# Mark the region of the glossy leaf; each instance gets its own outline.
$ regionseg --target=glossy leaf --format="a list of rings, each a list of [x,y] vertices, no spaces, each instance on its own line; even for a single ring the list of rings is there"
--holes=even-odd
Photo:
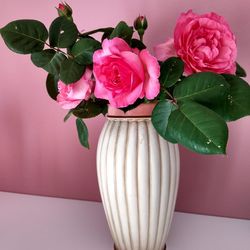
[[[86,125],[83,121],[82,119],[78,118],[76,120],[76,124],[78,135],[79,140],[82,146],[83,146],[89,149],[88,134],[88,130]]]
[[[85,69],[85,66],[80,65],[75,62],[76,61],[69,59],[65,59],[67,60],[64,60],[61,66],[60,73],[60,79],[66,84],[74,83],[80,79],[84,73]]]
[[[161,64],[161,72],[160,79],[159,79],[161,84],[166,87],[170,87],[174,85],[180,78],[183,73],[184,69],[184,65],[183,61],[179,58],[175,57],[171,57]]]
[[[236,64],[236,76],[241,77],[246,77],[247,75],[246,71],[237,63]]]
[[[46,88],[48,93],[51,98],[55,100],[57,99],[58,91],[58,76],[55,76],[51,74],[48,74],[46,81]]]
[[[152,123],[157,132],[165,139],[173,143],[176,143],[176,140],[170,136],[168,129],[168,121],[171,114],[176,108],[171,102],[166,100],[162,100],[156,105],[152,113]]]
[[[175,88],[173,94],[175,98],[179,101],[193,100],[198,102],[202,102],[204,101],[209,102],[215,100],[216,100],[222,96],[229,87],[228,83],[225,80],[223,76],[210,72],[203,72],[201,73],[197,73],[189,76],[183,79]]]
[[[96,40],[89,38],[83,38],[76,42],[72,48],[71,52],[74,57],[75,61],[80,64],[85,65],[92,64],[93,60],[93,55],[94,51],[101,48],[101,43]]]
[[[228,137],[228,131],[227,126],[224,120],[217,114],[211,110],[197,103],[193,102],[186,102],[182,104],[181,103],[180,107],[171,114],[169,119],[168,126],[169,134],[174,138],[181,144],[193,151],[204,154],[225,154],[226,150],[226,146]]]
[[[1,29],[1,34],[4,41],[8,48],[13,51],[17,53],[23,54],[27,54],[35,52],[42,51],[44,47],[44,44],[48,37],[48,32],[44,24],[38,21],[34,20],[17,20],[12,22],[11,22]]]
[[[124,21],[120,21],[122,22],[118,22],[120,23],[115,27],[110,36],[110,40],[111,39],[115,37],[118,37],[123,39],[124,40],[128,43],[130,43],[131,37],[132,39],[133,32],[133,28],[128,26]]]
[[[210,105],[210,108],[217,112],[219,114],[227,121],[233,121],[241,118],[245,116],[250,115],[250,87],[247,82],[246,82],[242,79],[236,76],[232,75],[224,75],[225,79],[226,79],[230,86],[229,90],[228,91],[224,97],[224,99],[220,99],[215,103],[212,105]]]
[[[78,31],[76,25],[65,17],[57,17],[52,23],[49,29],[49,37],[50,45],[54,47],[65,48],[69,47],[74,44],[77,39],[78,35]]]
[[[32,62],[38,67],[40,67],[52,74],[57,75],[59,74],[62,62],[67,58],[61,53],[55,51],[51,49],[47,49],[40,52],[37,52],[32,54],[31,57]]]

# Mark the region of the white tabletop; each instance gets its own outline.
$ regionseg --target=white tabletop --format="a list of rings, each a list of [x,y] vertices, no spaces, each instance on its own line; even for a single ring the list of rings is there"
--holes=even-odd
[[[0,250],[112,250],[113,244],[108,229],[101,203],[55,198],[17,194],[4,192],[0,192]],[[250,250],[250,220],[244,220],[189,214],[176,212],[174,218],[168,242],[168,250]]]

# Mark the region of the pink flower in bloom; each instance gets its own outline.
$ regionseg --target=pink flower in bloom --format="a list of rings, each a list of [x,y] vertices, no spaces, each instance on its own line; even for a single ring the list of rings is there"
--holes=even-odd
[[[177,55],[184,61],[186,74],[191,74],[195,72],[202,72],[209,71],[217,73],[229,73],[234,74],[236,70],[236,62],[237,50],[235,37],[224,18],[214,13],[209,13],[201,15],[197,15],[190,10],[186,13],[182,13],[177,22],[174,33],[174,47]],[[163,60],[167,59],[168,52],[165,52],[166,56],[164,58],[164,52],[159,52],[156,46],[156,52],[157,58]],[[167,51],[171,51],[172,44],[169,42],[169,46],[165,46]],[[163,45],[158,45],[158,49],[163,47]],[[162,57],[158,55],[162,53]]]
[[[131,49],[129,45],[121,38],[115,38],[110,40],[105,39],[102,44],[102,49],[95,51],[93,58],[94,65],[93,72],[96,80],[96,84],[94,94],[97,98],[105,99],[109,100],[111,106],[119,108],[120,107],[126,107],[134,103],[139,98],[153,99],[158,95],[160,88],[160,84],[158,79],[160,74],[160,67],[155,57],[154,57],[145,49],[141,51]]]
[[[57,101],[62,108],[65,109],[72,109],[74,108],[81,103],[82,100],[88,100],[90,97],[93,91],[94,86],[94,82],[91,78],[92,74],[91,70],[87,68],[84,74],[80,80],[74,83],[70,84],[65,84],[61,81],[58,82],[58,87],[59,93],[57,96]]]

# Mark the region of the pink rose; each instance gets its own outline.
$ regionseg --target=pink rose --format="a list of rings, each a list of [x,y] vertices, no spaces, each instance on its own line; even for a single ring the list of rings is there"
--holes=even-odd
[[[102,49],[95,51],[93,58],[94,67],[93,72],[96,80],[96,84],[94,94],[97,98],[105,99],[109,100],[111,106],[119,108],[120,107],[126,107],[134,103],[139,98],[153,99],[158,95],[160,88],[160,84],[158,79],[160,74],[160,67],[155,57],[154,57],[145,49],[141,51],[131,49],[129,45],[121,38],[115,38],[110,40],[105,39],[102,44]]]
[[[85,72],[81,79],[78,81],[74,83],[70,84],[65,84],[61,81],[58,82],[58,87],[59,93],[57,96],[57,101],[62,108],[65,109],[72,109],[74,108],[81,103],[82,100],[88,100],[93,92],[94,82],[91,78],[92,74],[92,72],[90,69],[86,68]]]
[[[202,72],[209,71],[217,73],[229,73],[234,74],[236,70],[236,62],[237,50],[235,37],[224,18],[214,13],[210,13],[201,15],[197,15],[190,10],[188,12],[181,15],[177,22],[174,33],[174,45],[176,53],[185,63],[185,70],[186,74],[191,74],[195,72]],[[165,50],[171,50],[168,46]],[[160,59],[167,59],[167,57]]]

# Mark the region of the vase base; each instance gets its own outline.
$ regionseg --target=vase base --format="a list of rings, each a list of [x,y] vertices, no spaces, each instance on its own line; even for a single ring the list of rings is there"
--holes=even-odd
[[[117,249],[114,243],[114,250],[119,250],[118,247]],[[166,250],[167,248],[166,247],[166,243],[164,247],[162,250]]]

